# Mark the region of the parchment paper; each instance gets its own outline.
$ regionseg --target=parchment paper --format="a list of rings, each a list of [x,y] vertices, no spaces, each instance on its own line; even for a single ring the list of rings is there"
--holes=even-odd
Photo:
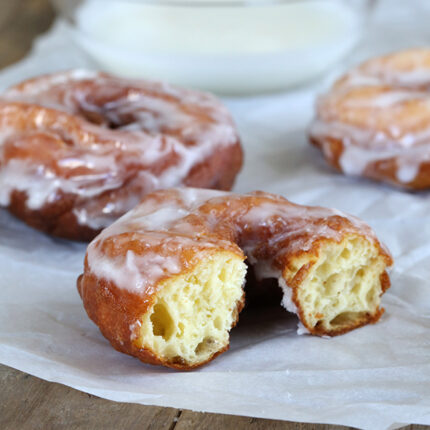
[[[232,331],[231,350],[200,370],[186,373],[148,366],[113,349],[86,315],[75,287],[75,280],[81,271],[85,245],[49,238],[27,227],[4,211],[0,210],[0,362],[45,379],[62,383],[86,392],[114,400],[214,412],[299,421],[340,424],[369,429],[395,428],[408,423],[430,424],[430,193],[406,193],[363,180],[348,179],[334,172],[324,164],[319,153],[306,143],[305,129],[311,117],[315,94],[322,91],[342,69],[372,55],[406,47],[430,44],[430,4],[424,0],[403,2],[388,0],[379,3],[361,47],[330,76],[309,86],[282,94],[239,99],[225,99],[238,124],[246,152],[246,164],[236,186],[237,191],[261,189],[282,194],[295,202],[336,207],[367,220],[393,252],[396,262],[392,275],[392,287],[382,300],[387,311],[380,323],[331,339],[296,335],[297,319],[282,309],[255,312],[243,316],[238,327]],[[4,87],[38,73],[79,66],[93,66],[88,58],[74,45],[64,23],[58,22],[49,34],[40,39],[28,59],[0,73],[0,87]]]

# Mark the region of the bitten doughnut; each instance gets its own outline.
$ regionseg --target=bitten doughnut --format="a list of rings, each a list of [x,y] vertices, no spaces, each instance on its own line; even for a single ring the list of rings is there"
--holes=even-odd
[[[327,161],[333,166],[348,175],[361,176],[388,183],[408,189],[430,189],[430,49],[416,49],[396,53],[383,57],[373,59],[356,68],[337,81],[329,92],[318,100],[316,118],[310,129],[310,141],[321,149]]]
[[[334,336],[378,320],[383,312],[380,306],[380,297],[391,284],[385,268],[393,263],[389,252],[382,246],[368,226],[361,221],[336,210],[296,205],[279,196],[261,192],[242,195],[218,191],[187,188],[158,191],[146,196],[139,205],[105,230],[88,246],[83,274],[78,280],[78,289],[89,317],[97,324],[103,334],[117,350],[137,357],[142,361],[182,369],[190,369],[206,363],[228,348],[230,330],[236,323],[244,302],[244,286],[247,267],[245,259],[251,264],[259,278],[276,278],[283,291],[283,307],[297,314],[305,329],[312,334]]]
[[[90,240],[102,229],[136,205],[145,194],[156,189],[182,185],[229,190],[242,164],[242,152],[237,133],[231,117],[225,107],[212,95],[176,88],[163,83],[124,79],[92,71],[75,70],[40,77],[26,81],[6,91],[0,98],[0,204],[30,225],[51,234],[77,240]]]

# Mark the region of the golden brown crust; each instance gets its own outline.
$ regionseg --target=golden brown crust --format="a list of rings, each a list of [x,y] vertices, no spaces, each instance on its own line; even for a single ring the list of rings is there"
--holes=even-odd
[[[421,161],[420,165],[415,178],[407,183],[399,181],[397,174],[398,167],[396,157],[368,163],[362,174],[366,178],[380,182],[382,182],[406,189],[419,191],[429,189],[430,187],[430,161]],[[326,160],[332,167],[341,172],[344,172],[340,164],[340,159],[345,149],[345,145],[343,140],[332,137],[328,137],[322,140],[310,137],[310,142],[322,151]]]
[[[117,351],[133,356],[145,363],[164,366],[180,370],[191,370],[201,366],[211,361],[224,352],[228,350],[229,344],[216,352],[205,361],[194,365],[178,361],[171,361],[155,354],[151,349],[139,347],[133,339],[133,323],[137,320],[154,304],[155,294],[142,296],[125,291],[117,287],[114,283],[96,277],[88,269],[87,261],[85,261],[85,271],[77,280],[77,287],[83,301],[85,309],[88,315],[99,328],[103,335]],[[237,324],[239,315],[245,304],[245,294],[237,304],[236,315],[232,328]]]
[[[46,204],[39,210],[31,210],[27,204],[27,196],[25,192],[16,190],[12,192],[8,208],[12,214],[34,228],[54,236],[72,240],[76,240],[89,242],[100,233],[102,229],[94,229],[79,223],[73,211],[79,204],[75,195],[60,193],[58,199],[51,203]],[[229,191],[234,183],[235,179],[243,164],[243,152],[239,141],[236,145],[219,149],[208,159],[195,166],[184,181],[184,186],[197,187]],[[127,184],[118,191],[106,192],[92,201],[95,205],[99,199],[101,208],[108,201],[114,201],[116,194],[133,193],[133,188],[127,189]],[[137,196],[141,190],[135,190]]]
[[[348,175],[364,177],[411,190],[422,190],[430,188],[430,111],[429,107],[430,63],[430,49],[412,49],[369,60],[340,78],[326,95],[322,96],[317,103],[316,118],[310,129],[310,142],[321,150],[327,162],[336,169]]]
[[[243,162],[243,152],[231,117],[223,106],[213,96],[144,81],[124,80],[100,73],[81,78],[77,72],[65,72],[31,79],[8,90],[0,100],[0,127],[7,135],[1,143],[0,168],[6,180],[0,184],[8,194],[8,201],[3,203],[13,214],[32,226],[49,234],[75,240],[91,241],[104,227],[133,207],[146,193],[165,186],[163,180],[171,186],[188,186],[227,190],[231,188]]]
[[[306,317],[297,297],[297,292],[312,266],[320,257],[321,249],[328,244],[341,242],[348,238],[361,238],[371,243],[375,248],[376,255],[388,266],[392,266],[392,258],[367,226],[355,218],[327,209],[296,205],[279,196],[261,192],[239,195],[201,190],[174,189],[155,192],[145,197],[141,205],[102,233],[88,248],[84,272],[78,280],[78,288],[88,315],[99,327],[103,334],[117,350],[138,357],[141,361],[153,364],[161,364],[179,369],[190,369],[204,364],[200,362],[194,366],[184,363],[169,361],[147,349],[139,348],[132,339],[131,325],[142,317],[155,302],[160,285],[172,276],[168,271],[152,279],[150,273],[142,273],[142,279],[148,281],[145,288],[137,290],[129,284],[130,278],[121,278],[126,271],[124,264],[130,251],[141,267],[147,267],[144,260],[155,254],[166,259],[175,258],[173,265],[180,268],[179,274],[190,273],[201,261],[218,252],[230,252],[244,259],[244,248],[250,262],[270,262],[269,267],[274,277],[283,276],[288,287],[292,289],[292,301],[296,305],[299,318],[306,325]],[[327,330],[320,326],[306,328],[313,334],[334,336],[377,321],[383,313],[383,309],[377,308],[374,313],[361,316],[349,324],[333,330]],[[153,217],[157,210],[166,207],[181,214],[178,218],[168,219],[165,226],[157,224],[155,232],[145,221],[145,213]],[[121,265],[115,274],[100,268],[99,261]],[[380,277],[382,294],[391,285],[388,275],[385,270]],[[244,304],[243,298],[238,305],[236,319]],[[209,361],[226,349],[222,349],[212,356]],[[116,283],[107,277],[118,279]]]

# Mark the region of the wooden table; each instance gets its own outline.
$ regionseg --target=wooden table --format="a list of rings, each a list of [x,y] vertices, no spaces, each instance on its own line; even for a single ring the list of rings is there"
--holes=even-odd
[[[184,410],[113,402],[90,395],[56,383],[48,382],[0,364],[0,430],[33,429],[148,429],[185,430],[195,429],[202,430],[232,429],[269,430],[326,430],[345,429],[348,427],[325,425],[296,423],[216,414],[200,413]],[[48,29],[56,15],[47,0],[0,0],[0,69],[22,58],[30,48],[34,37]],[[411,425],[405,428],[409,430],[422,430],[430,426]]]

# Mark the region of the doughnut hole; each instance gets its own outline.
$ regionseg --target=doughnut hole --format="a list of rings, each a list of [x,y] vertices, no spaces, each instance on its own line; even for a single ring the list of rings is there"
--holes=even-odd
[[[310,268],[305,279],[296,291],[296,298],[303,313],[304,324],[312,331],[333,335],[342,333],[369,321],[373,317],[378,316],[380,299],[383,289],[381,282],[381,276],[385,270],[386,263],[383,257],[379,256],[379,250],[371,243],[360,237],[351,236],[340,243],[331,242],[323,245],[319,251],[319,258]]]
[[[190,366],[195,366],[206,362],[215,354],[226,349],[229,343],[229,331],[236,322],[241,307],[246,270],[246,266],[241,257],[226,253],[220,253],[202,262],[190,272],[165,281],[161,284],[154,304],[148,312],[141,317],[140,339],[135,340],[139,346],[148,349],[168,363]]]

